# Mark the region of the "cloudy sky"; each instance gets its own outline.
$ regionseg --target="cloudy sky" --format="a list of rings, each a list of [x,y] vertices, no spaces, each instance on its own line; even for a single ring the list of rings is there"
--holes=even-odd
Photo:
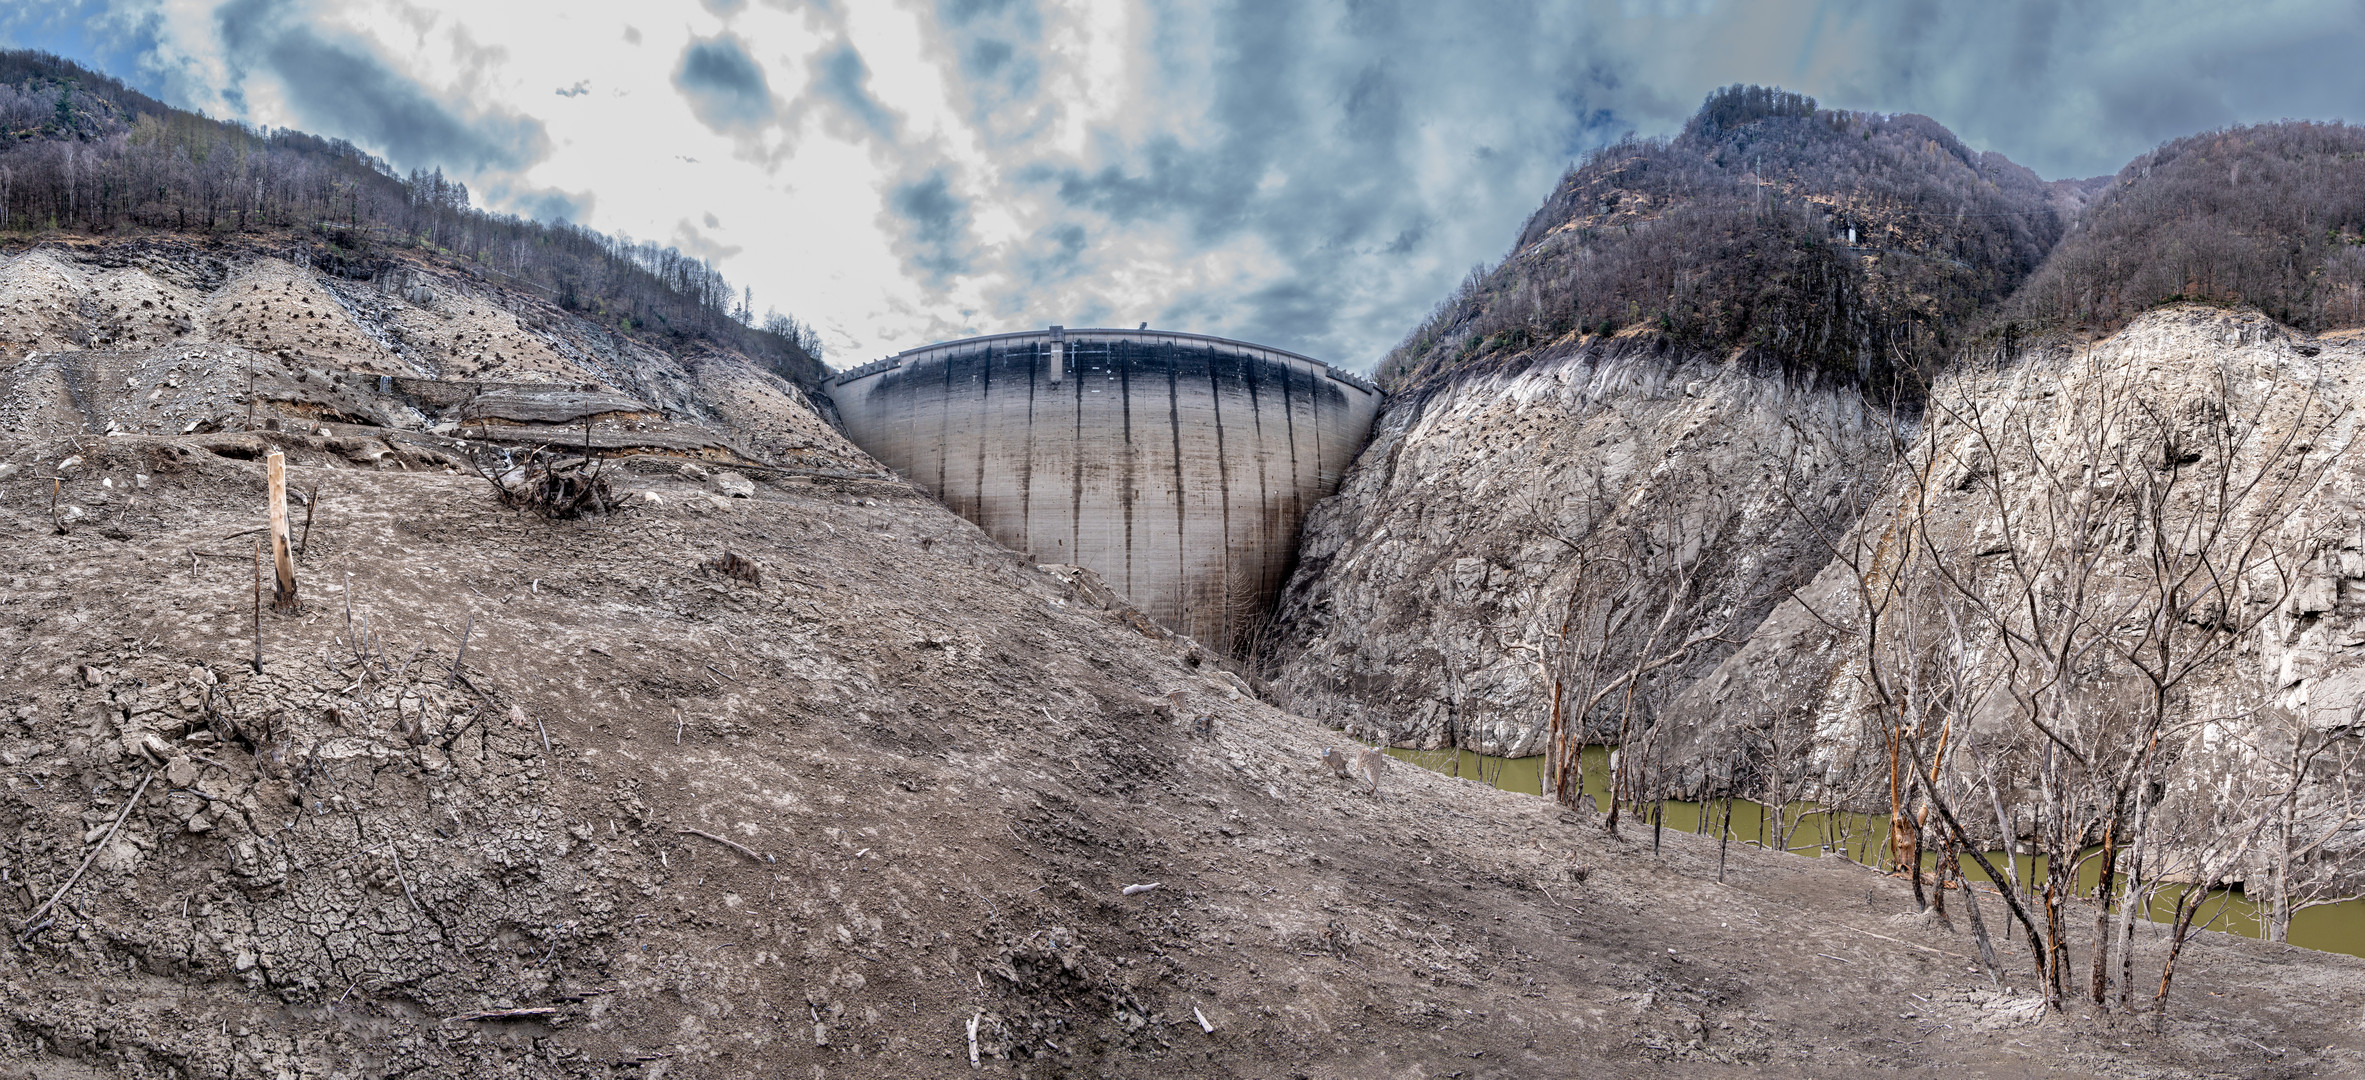
[[[1495,261],[1571,160],[1624,132],[1670,133],[1712,87],[1734,82],[1778,83],[1839,107],[1924,113],[2051,178],[2109,173],[2155,142],[2220,125],[2288,117],[2365,119],[2365,6],[2356,0],[1865,2],[1693,0],[1367,0],[1168,3],[1149,0],[684,0],[675,3],[515,0],[0,0],[0,41],[58,51],[207,114],[347,138],[406,168],[442,167],[493,209],[572,220],[707,256],[767,305],[814,323],[840,367],[943,338],[1044,325],[1151,325],[1259,340],[1358,368],[1379,357],[1476,263]]]

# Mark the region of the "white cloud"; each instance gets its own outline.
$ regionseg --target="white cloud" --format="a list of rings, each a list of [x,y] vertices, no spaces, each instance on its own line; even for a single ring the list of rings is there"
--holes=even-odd
[[[1735,81],[1778,83],[1844,107],[1923,112],[2049,176],[2103,173],[2158,140],[2210,125],[2352,109],[2365,87],[2355,65],[2300,60],[2354,51],[2365,35],[2353,4],[2278,0],[2242,8],[2169,0],[2139,4],[1898,5],[1870,0],[1648,3],[1523,0],[1190,3],[1165,0],[910,0],[904,3],[642,5],[462,0],[78,0],[109,39],[83,58],[141,64],[115,73],[215,114],[350,138],[406,166],[441,164],[503,210],[580,213],[598,229],[685,244],[772,305],[815,324],[841,365],[952,335],[1040,325],[1137,322],[1245,337],[1356,365],[1376,359],[1475,263],[1497,258],[1569,160],[1626,130],[1671,131],[1710,88]],[[34,22],[0,15],[0,32],[23,40]]]

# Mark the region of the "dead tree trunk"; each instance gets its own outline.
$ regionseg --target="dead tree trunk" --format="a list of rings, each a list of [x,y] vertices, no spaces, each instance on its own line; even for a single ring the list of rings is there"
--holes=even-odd
[[[268,529],[276,577],[273,610],[284,613],[295,611],[298,606],[296,573],[292,554],[286,500],[286,478],[284,453],[274,450],[266,457],[266,469],[269,494]]]

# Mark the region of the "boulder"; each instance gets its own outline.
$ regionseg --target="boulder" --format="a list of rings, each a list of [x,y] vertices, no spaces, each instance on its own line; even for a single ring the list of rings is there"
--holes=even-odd
[[[755,492],[755,485],[750,479],[736,472],[726,470],[715,473],[712,478],[712,484],[716,491],[729,498],[752,498]]]

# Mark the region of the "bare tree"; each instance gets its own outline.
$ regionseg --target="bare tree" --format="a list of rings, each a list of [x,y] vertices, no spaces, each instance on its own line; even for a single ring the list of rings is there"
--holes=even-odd
[[[1656,704],[1650,683],[1654,673],[1693,658],[1702,647],[1724,641],[1733,615],[1704,590],[1699,572],[1711,537],[1696,534],[1707,525],[1638,518],[1620,508],[1599,479],[1567,511],[1577,528],[1544,530],[1572,556],[1565,566],[1571,580],[1551,658],[1552,704],[1545,731],[1549,789],[1563,805],[1575,805],[1582,797],[1581,754],[1595,723],[1616,717],[1606,828],[1615,835],[1626,803],[1645,801],[1645,765],[1653,759],[1662,726],[1653,722]]]
[[[2259,920],[2266,940],[2287,942],[2293,917],[2303,910],[2365,899],[2365,878],[2355,873],[2356,847],[2365,843],[2365,837],[2347,835],[2365,828],[2365,737],[2353,726],[2319,729],[2294,710],[2275,709],[2261,739],[2250,747],[2250,760],[2269,769],[2279,787],[2263,840],[2268,880]]]
[[[2284,784],[2272,791],[2289,827],[2267,818],[2204,819],[2182,810],[2164,825],[2156,793],[2218,758],[2192,750],[2195,731],[2225,729],[2226,710],[2197,708],[2186,686],[2198,671],[2222,671],[2290,594],[2310,537],[2290,535],[2294,513],[2322,478],[2330,456],[2310,453],[2337,420],[2305,378],[2260,380],[2226,365],[2176,386],[2155,385],[2158,366],[2125,351],[2077,350],[2001,372],[1964,371],[1936,387],[1920,431],[1898,430],[1890,499],[1848,532],[1817,531],[1849,576],[1841,603],[1803,606],[1851,643],[1854,699],[1889,775],[1890,859],[1922,887],[1918,856],[1933,810],[1950,835],[1945,846],[2006,885],[1956,803],[1975,787],[1949,781],[1971,721],[2003,722],[2004,736],[1971,759],[1986,781],[2000,840],[2010,846],[2019,832],[2004,803],[2027,800],[2045,870],[2038,886],[2042,930],[2010,886],[1999,892],[2030,934],[2034,969],[2056,1007],[2070,984],[2069,914],[2084,861],[2098,870],[2090,997],[2107,1007],[2112,943],[2130,938],[2137,887],[2155,892],[2170,875],[2207,884],[2221,879],[2266,836],[2292,838],[2295,866],[2308,865],[2313,898],[2339,899],[2338,872],[2304,862],[2348,825],[2346,790],[2299,794],[2310,777],[2338,777],[2346,749],[2323,737],[2278,743]],[[2303,816],[2306,799],[2343,810]],[[2122,1001],[2133,968],[2121,955]],[[2134,870],[2122,875],[2121,857],[2132,849]]]

